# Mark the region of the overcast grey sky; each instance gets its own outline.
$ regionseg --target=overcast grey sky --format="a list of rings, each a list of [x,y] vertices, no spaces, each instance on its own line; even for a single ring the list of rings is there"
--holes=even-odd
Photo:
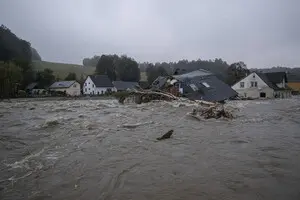
[[[105,0],[0,0],[0,24],[4,24],[20,37],[31,42],[32,46],[36,48],[44,60],[50,61],[81,64],[84,57],[90,57],[94,55],[109,54],[126,54],[140,62],[147,61],[153,62],[160,61],[176,61],[180,59],[208,59],[221,58],[230,63],[242,60],[251,68],[260,68],[281,65],[291,67],[300,67],[300,0]]]

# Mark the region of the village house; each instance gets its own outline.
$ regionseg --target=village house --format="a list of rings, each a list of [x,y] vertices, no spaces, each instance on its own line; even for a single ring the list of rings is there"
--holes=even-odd
[[[137,87],[139,87],[139,84],[137,82],[133,82],[119,81],[113,81],[113,84],[117,91],[124,91],[136,88]]]
[[[211,72],[201,69],[187,73],[179,75],[175,75],[167,77],[159,77],[152,83],[152,88],[156,89],[160,89],[164,88],[175,95],[181,95],[193,100],[202,100],[215,102],[219,102],[236,97],[237,94],[231,87],[220,80],[213,74]]]
[[[32,82],[34,83],[30,83],[25,89],[26,93],[30,95],[39,95],[46,94],[47,92],[44,87],[41,87],[38,82]]]
[[[50,92],[62,92],[66,94],[66,95],[73,96],[80,96],[81,92],[81,88],[79,83],[78,82],[74,80],[75,81],[64,81],[54,82],[49,88]]]
[[[89,75],[86,79],[83,85],[83,94],[86,95],[101,95],[106,93],[115,92],[116,90],[116,89],[107,75]]]
[[[254,98],[252,99],[261,98],[286,98],[291,96],[291,90],[288,89],[287,84],[287,77],[285,72],[262,73],[254,72],[253,72],[232,86],[233,89],[237,92],[238,92],[239,96],[245,98]]]

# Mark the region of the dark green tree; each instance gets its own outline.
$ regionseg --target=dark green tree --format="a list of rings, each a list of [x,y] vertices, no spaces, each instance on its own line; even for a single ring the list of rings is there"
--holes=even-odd
[[[41,61],[42,60],[41,57],[35,48],[31,47],[32,56],[32,60],[35,61]]]
[[[54,81],[55,83],[55,76],[53,75],[53,71],[50,69],[47,68],[42,71],[37,73],[37,74],[36,80],[42,88],[44,88],[49,87]]]
[[[69,81],[70,80],[77,80],[76,73],[74,73],[70,72],[65,79],[65,80]]]
[[[116,67],[116,73],[119,80],[125,81],[138,82],[140,79],[140,70],[138,66],[138,63],[133,59],[129,57],[125,56],[121,56],[118,61]]]
[[[107,75],[112,81],[116,80],[116,66],[118,62],[118,56],[114,55],[102,55],[99,60],[96,67],[96,74],[101,75]]]
[[[89,66],[96,67],[98,62],[100,58],[100,56],[95,55],[94,57],[90,58],[84,58],[83,61],[83,65],[85,66]]]
[[[0,66],[0,94],[1,98],[15,97],[16,96],[22,82],[22,77],[23,79],[22,73],[22,69],[14,64],[15,63],[6,63],[1,65]]]
[[[248,75],[250,72],[247,68],[246,64],[244,62],[240,61],[241,62],[232,63],[228,69],[228,77],[227,84],[232,85],[239,81]]]
[[[19,38],[14,34],[6,27],[3,25],[1,25],[0,30],[0,64],[3,63],[12,63],[16,66],[20,68],[22,77],[21,80],[23,80],[19,84],[19,89],[21,89],[25,88],[27,84],[28,84],[34,80],[34,73],[32,69],[31,62],[32,55],[30,43],[26,41]]]

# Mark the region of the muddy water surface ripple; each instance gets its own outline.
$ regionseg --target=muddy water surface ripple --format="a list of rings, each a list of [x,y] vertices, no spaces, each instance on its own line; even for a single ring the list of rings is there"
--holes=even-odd
[[[228,103],[239,110],[235,111],[236,119],[231,121],[212,119],[200,122],[185,116],[193,107],[176,103],[157,102],[141,105],[120,105],[115,100],[76,100],[56,101],[12,100],[12,102],[0,102],[0,200],[39,199],[73,200],[78,199],[124,199],[144,200],[155,199],[159,200],[192,199],[241,199],[245,200],[264,199],[270,200],[283,199],[300,199],[300,97],[282,100],[254,101],[236,101]],[[155,139],[171,129],[175,129],[172,139],[157,142]]]

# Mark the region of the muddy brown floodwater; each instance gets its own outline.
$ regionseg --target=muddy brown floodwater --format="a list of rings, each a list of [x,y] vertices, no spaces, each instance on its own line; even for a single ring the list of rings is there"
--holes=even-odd
[[[300,199],[300,97],[282,100],[254,101],[233,101],[228,104],[239,109],[234,112],[237,118],[231,121],[212,119],[200,122],[185,116],[194,107],[177,103],[158,102],[140,105],[119,105],[115,100],[80,100],[54,101],[14,100],[10,102],[0,102],[0,200],[39,199],[73,200],[78,199],[121,199],[146,200],[204,199],[253,200]],[[155,139],[171,129],[175,129],[172,138],[164,141],[157,141]]]

